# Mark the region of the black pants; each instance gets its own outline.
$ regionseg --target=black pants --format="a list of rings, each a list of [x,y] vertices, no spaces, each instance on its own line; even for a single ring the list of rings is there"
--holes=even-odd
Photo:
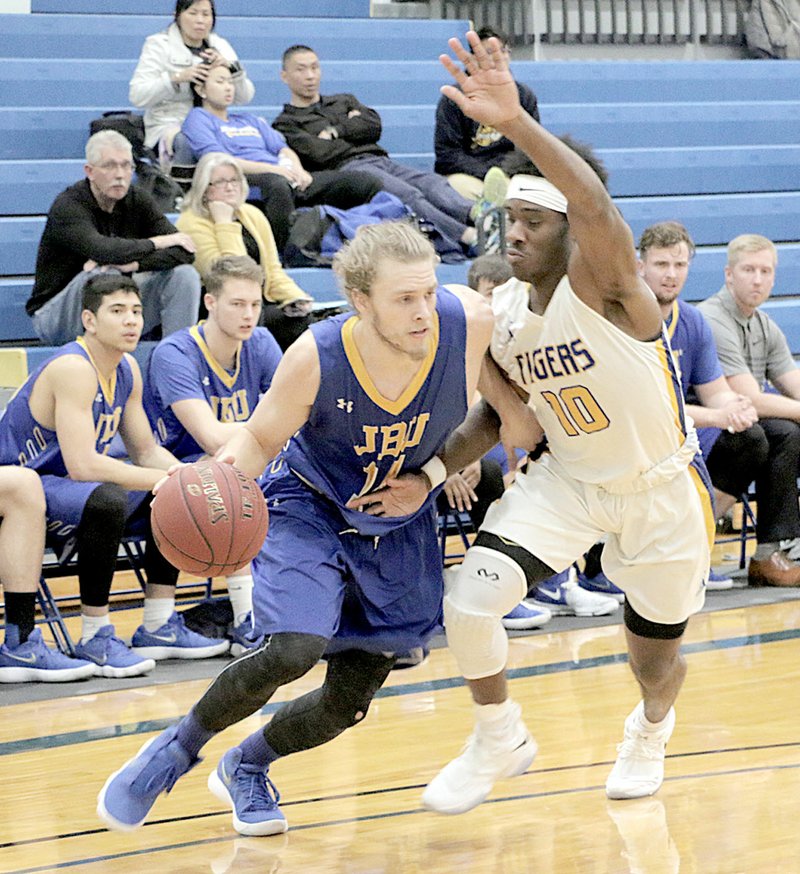
[[[270,223],[279,254],[283,253],[289,235],[290,217],[295,208],[323,204],[346,209],[368,202],[382,188],[379,180],[368,174],[344,170],[330,171],[314,172],[312,182],[304,192],[293,188],[285,177],[275,172],[248,176],[248,182],[261,189],[261,201],[259,205]]]
[[[263,305],[259,321],[259,325],[267,328],[274,337],[283,352],[303,333],[310,323],[310,319],[308,315],[297,317],[291,317],[286,315],[278,304],[265,301]]]
[[[800,512],[797,495],[797,479],[800,463],[800,425],[787,419],[767,418],[743,432],[733,434],[723,431],[708,455],[707,465],[713,485],[722,492],[736,496],[746,491],[750,483],[755,480],[758,506],[757,521],[757,541],[764,543],[800,537]]]

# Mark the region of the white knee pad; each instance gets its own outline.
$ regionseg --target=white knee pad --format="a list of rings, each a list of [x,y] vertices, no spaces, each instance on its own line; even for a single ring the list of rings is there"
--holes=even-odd
[[[444,599],[444,617],[449,647],[455,658],[464,677],[468,679],[478,679],[496,674],[504,668],[507,659],[508,641],[501,619],[525,597],[527,586],[525,574],[517,562],[501,553],[477,545],[469,550],[457,576],[455,583]]]

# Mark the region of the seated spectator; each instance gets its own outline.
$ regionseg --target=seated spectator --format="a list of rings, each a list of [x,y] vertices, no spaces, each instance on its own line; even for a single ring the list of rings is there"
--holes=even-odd
[[[162,336],[196,322],[199,307],[200,279],[192,264],[195,248],[190,236],[179,232],[158,209],[150,196],[130,184],[134,167],[130,142],[117,132],[105,129],[91,136],[86,145],[85,179],[73,185],[58,195],[50,209],[38,250],[34,287],[26,308],[38,337],[47,344],[57,345],[73,340],[82,330],[82,295],[85,284],[94,274],[112,271],[132,275],[141,293],[145,334],[160,326]]]
[[[322,170],[355,171],[378,177],[384,190],[398,197],[420,218],[432,224],[440,232],[456,243],[472,246],[478,238],[475,228],[469,227],[471,202],[459,194],[438,174],[418,170],[390,159],[386,151],[378,144],[382,128],[380,116],[375,110],[362,104],[351,94],[320,95],[319,87],[321,76],[319,60],[315,52],[306,45],[293,45],[283,53],[281,78],[290,91],[290,101],[273,123],[274,128],[284,135],[288,144],[299,156],[311,172]]]
[[[40,630],[35,629],[35,612],[45,537],[45,498],[39,476],[33,471],[18,467],[0,466],[0,580],[3,590],[5,630],[5,642],[0,648],[0,683],[35,682],[62,682],[83,679],[94,675],[95,663],[66,656],[45,646]]]
[[[132,354],[139,340],[143,322],[141,294],[132,278],[114,274],[93,276],[84,285],[82,317],[86,335],[60,349],[33,372],[10,401],[0,422],[0,464],[21,464],[40,474],[46,498],[48,543],[64,563],[77,549],[77,573],[80,590],[82,634],[75,655],[96,664],[96,674],[108,677],[128,677],[148,673],[161,658],[201,658],[227,651],[228,641],[210,640],[188,630],[174,608],[177,573],[155,546],[150,528],[150,490],[178,460],[155,442],[142,406],[142,377]],[[146,541],[144,571],[147,582],[142,625],[134,632],[131,649],[117,637],[109,618],[109,595],[122,535],[142,527]],[[107,455],[115,434],[120,433],[131,463]]]
[[[688,231],[677,222],[664,222],[644,229],[639,245],[639,271],[659,302],[677,365],[687,412],[694,422],[714,492],[716,512],[718,518],[729,510],[754,479],[771,477],[767,458],[768,440],[751,399],[744,394],[733,391],[726,380],[718,358],[712,330],[700,310],[679,300],[695,249]],[[731,588],[732,580],[711,570],[706,583],[708,589]]]
[[[514,275],[509,262],[503,257],[496,254],[488,254],[480,256],[472,261],[468,272],[467,281],[468,286],[477,291],[485,297],[491,299],[494,288],[508,281]]]
[[[759,469],[755,479],[758,505],[756,551],[749,564],[748,580],[751,585],[800,586],[800,564],[790,559],[780,547],[780,541],[800,538],[800,510],[798,506],[797,480],[800,455],[800,375],[784,335],[777,325],[760,307],[768,298],[774,285],[777,254],[774,244],[764,236],[748,234],[735,237],[728,245],[724,284],[720,291],[697,306],[711,325],[723,371],[732,390],[752,401],[768,445],[766,462]]]
[[[489,125],[479,123],[466,116],[452,100],[441,95],[437,107],[434,139],[435,161],[435,172],[446,176],[451,186],[459,193],[471,201],[478,201],[483,194],[484,178],[491,167],[500,167],[508,154],[514,151],[513,143]],[[535,120],[540,121],[536,96],[528,86],[517,82],[520,104]],[[496,37],[502,45],[502,51],[509,57],[511,52],[506,35],[486,25],[476,31],[485,48],[490,37]]]
[[[214,262],[220,257],[248,255],[261,266],[263,273],[263,305],[260,323],[271,331],[282,349],[286,349],[307,326],[312,300],[283,270],[270,224],[259,209],[245,202],[248,182],[235,159],[224,153],[207,153],[198,163],[190,190],[184,200],[176,226],[192,238],[196,247],[196,266],[204,282]]]
[[[230,155],[248,178],[249,182],[261,189],[261,206],[268,219],[280,254],[284,250],[289,232],[291,216],[296,206],[308,206],[324,203],[344,209],[368,202],[382,187],[376,176],[351,172],[315,171],[313,175],[305,170],[298,157],[286,144],[284,137],[268,125],[264,119],[249,113],[229,112],[234,96],[232,76],[226,66],[216,66],[211,69],[206,80],[194,87],[197,104],[184,121],[182,131],[197,158],[212,152],[223,152]]]
[[[192,86],[203,82],[212,66],[218,63],[226,63],[232,73],[236,104],[247,104],[252,100],[255,90],[230,44],[213,32],[216,20],[214,0],[177,0],[173,23],[165,30],[150,36],[146,39],[129,87],[129,99],[134,106],[145,109],[144,118],[146,134],[145,144],[151,148],[157,148],[163,157],[171,155],[173,139],[193,105]]]
[[[263,272],[256,262],[245,255],[223,257],[214,261],[204,278],[208,319],[174,334],[159,343],[150,359],[144,393],[144,406],[154,432],[161,445],[182,461],[193,462],[204,454],[214,455],[251,415],[261,395],[267,391],[282,354],[278,345],[267,329],[256,327],[262,303]],[[254,644],[252,617],[252,577],[246,570],[226,578],[233,611],[232,654],[237,655]]]

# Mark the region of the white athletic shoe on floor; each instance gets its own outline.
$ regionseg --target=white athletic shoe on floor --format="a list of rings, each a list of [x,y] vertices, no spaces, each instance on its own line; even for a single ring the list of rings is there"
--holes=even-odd
[[[422,796],[423,806],[430,810],[446,814],[458,814],[468,811],[485,800],[497,780],[522,774],[534,760],[538,746],[521,719],[521,707],[512,700],[509,715],[497,725],[476,724],[474,733],[469,737],[462,753],[444,767],[425,789]]]
[[[660,728],[649,731],[644,725],[644,705],[641,701],[625,721],[623,742],[617,746],[618,754],[615,764],[606,782],[606,795],[612,799],[630,799],[653,795],[663,785],[665,749],[675,725],[675,708],[670,709]]]

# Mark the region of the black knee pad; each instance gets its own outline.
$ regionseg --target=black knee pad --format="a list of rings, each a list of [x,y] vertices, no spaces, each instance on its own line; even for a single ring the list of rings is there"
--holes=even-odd
[[[288,683],[306,674],[321,658],[329,641],[326,638],[310,634],[285,632],[267,636],[261,646],[247,654],[241,661],[246,662],[249,668],[247,674],[255,679],[261,678],[264,683],[277,687]]]
[[[329,657],[328,671],[323,689],[323,705],[328,712],[334,714],[336,721],[341,721],[340,730],[353,726],[364,719],[374,696],[384,683],[396,660],[395,655],[387,656],[356,650],[351,650]]]
[[[632,633],[645,638],[664,640],[672,640],[680,638],[684,633],[688,623],[688,619],[680,623],[674,624],[666,624],[656,623],[646,619],[635,611],[626,599],[624,606],[624,621],[626,626]]]
[[[519,545],[489,532],[480,531],[475,539],[474,544],[492,549],[505,555],[514,560],[523,570],[529,590],[555,574],[556,572],[537,557]]]
[[[78,529],[79,536],[87,534],[91,536],[94,534],[107,537],[111,531],[119,531],[119,537],[124,528],[127,514],[128,500],[127,492],[122,486],[112,483],[102,483],[90,494],[83,511]]]

